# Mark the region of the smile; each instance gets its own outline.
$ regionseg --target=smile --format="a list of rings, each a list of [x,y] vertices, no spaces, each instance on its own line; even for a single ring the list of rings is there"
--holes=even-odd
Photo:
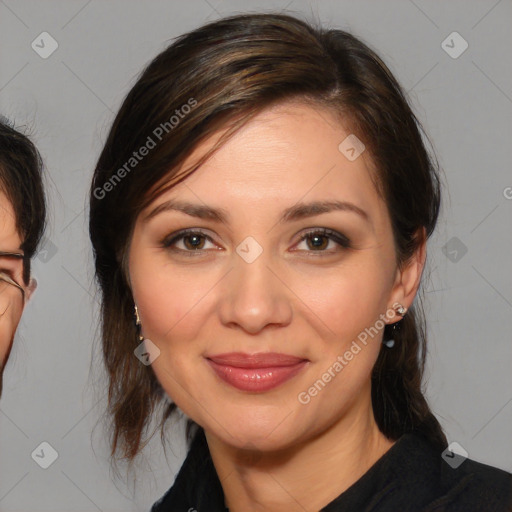
[[[241,353],[230,353],[207,357],[207,361],[216,374],[226,383],[242,391],[263,392],[276,388],[296,375],[310,362],[306,359],[284,354],[272,353],[261,353],[252,355]]]

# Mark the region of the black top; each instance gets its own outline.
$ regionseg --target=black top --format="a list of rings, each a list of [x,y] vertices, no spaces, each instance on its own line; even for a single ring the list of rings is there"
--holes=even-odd
[[[324,507],[321,512],[512,512],[512,474],[468,459],[457,459],[458,455],[446,451],[444,458],[421,434],[411,433],[404,435],[359,479],[339,496]],[[223,491],[214,467],[203,430],[201,428],[195,436],[188,454],[171,489],[152,507],[151,512],[226,512]],[[463,461],[456,469],[452,467]]]

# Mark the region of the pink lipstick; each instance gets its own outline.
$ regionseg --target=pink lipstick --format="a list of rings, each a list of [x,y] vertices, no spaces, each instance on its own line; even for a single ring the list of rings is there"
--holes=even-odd
[[[277,353],[266,353],[248,354],[237,352],[208,356],[207,360],[211,367],[222,380],[241,391],[264,392],[275,388],[292,378],[306,366],[308,359]]]

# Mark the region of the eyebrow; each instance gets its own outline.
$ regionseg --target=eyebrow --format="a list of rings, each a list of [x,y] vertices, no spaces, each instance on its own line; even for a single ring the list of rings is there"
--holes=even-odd
[[[342,211],[354,213],[361,217],[362,219],[371,224],[370,218],[366,211],[351,202],[343,201],[316,201],[308,203],[298,203],[284,210],[279,221],[280,222],[290,222],[334,211]],[[178,211],[190,216],[202,219],[228,224],[230,216],[229,212],[222,208],[217,208],[175,200],[170,200],[161,204],[152,210],[143,220],[147,222],[158,214],[169,211]]]

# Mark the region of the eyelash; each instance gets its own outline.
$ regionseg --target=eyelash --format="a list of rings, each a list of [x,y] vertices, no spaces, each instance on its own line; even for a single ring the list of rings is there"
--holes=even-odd
[[[162,240],[160,244],[163,248],[178,252],[191,257],[202,253],[208,249],[189,250],[179,249],[172,247],[174,244],[188,236],[194,235],[198,235],[203,237],[212,243],[215,243],[210,236],[200,230],[186,229],[168,236]],[[314,236],[321,236],[333,241],[344,249],[351,248],[351,242],[347,237],[337,232],[327,228],[319,228],[317,229],[313,229],[303,234],[296,245]],[[306,252],[317,253],[323,253],[329,255],[333,254],[333,251],[319,250],[310,250]]]

